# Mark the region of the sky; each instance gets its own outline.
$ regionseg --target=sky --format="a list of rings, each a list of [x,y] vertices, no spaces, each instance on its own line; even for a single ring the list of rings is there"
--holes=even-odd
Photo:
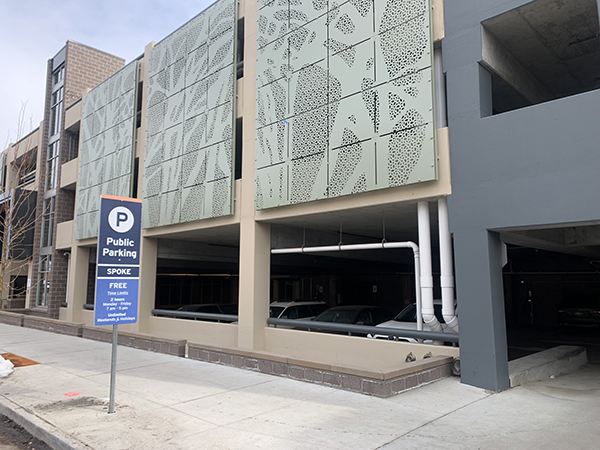
[[[127,63],[141,55],[146,45],[152,41],[158,42],[212,4],[214,0],[0,0],[0,52],[3,68],[0,72],[0,151],[37,127],[43,118],[45,84],[47,61],[56,55],[69,39],[82,43],[125,59]]]

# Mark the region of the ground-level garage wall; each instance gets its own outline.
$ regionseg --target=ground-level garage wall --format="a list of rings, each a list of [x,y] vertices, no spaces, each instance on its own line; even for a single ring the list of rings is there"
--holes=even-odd
[[[214,323],[203,321],[197,321],[181,319],[176,319],[160,317],[151,317],[149,321],[149,328],[148,333],[153,335],[181,339],[186,339],[186,341],[233,348],[237,347],[238,337],[238,327],[236,324]]]
[[[265,351],[272,353],[300,359],[318,362],[323,364],[352,366],[368,368],[372,370],[382,370],[394,368],[405,361],[406,356],[411,352],[419,360],[423,359],[424,355],[430,352],[435,356],[446,356],[459,357],[459,349],[455,347],[408,343],[378,340],[361,337],[353,337],[322,333],[283,329],[268,327],[265,330]]]
[[[596,205],[600,182],[598,175],[597,152],[600,133],[597,119],[600,115],[600,91],[593,91],[497,115],[487,115],[481,112],[490,108],[490,73],[481,66],[482,54],[481,22],[530,2],[523,0],[484,0],[476,2],[447,2],[445,6],[446,36],[443,42],[444,68],[447,74],[448,110],[453,194],[448,199],[451,230],[454,234],[457,290],[460,306],[461,361],[463,382],[494,390],[508,389],[508,372],[502,277],[502,248],[498,234],[490,230],[508,227],[526,227],[549,224],[574,223],[600,219],[600,209],[591,206]]]

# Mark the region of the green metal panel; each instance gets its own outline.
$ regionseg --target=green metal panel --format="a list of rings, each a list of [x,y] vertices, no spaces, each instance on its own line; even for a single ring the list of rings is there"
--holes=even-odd
[[[149,228],[232,214],[233,158],[234,89],[235,85],[235,42],[236,4],[234,0],[220,0],[155,46],[150,55],[146,151],[143,193],[144,206],[143,227]]]
[[[138,62],[134,61],[103,82],[87,94],[84,100],[81,127],[81,145],[79,155],[79,171],[75,233],[76,239],[97,237],[99,201],[100,195],[105,194],[129,197],[132,185],[135,115],[135,104],[138,73]]]
[[[257,47],[256,164],[256,208],[260,209],[346,195],[437,179],[434,127],[432,73],[432,47],[430,25],[430,0],[399,1],[395,0],[353,0],[340,4],[326,1],[296,0],[292,2],[263,2],[259,4]]]

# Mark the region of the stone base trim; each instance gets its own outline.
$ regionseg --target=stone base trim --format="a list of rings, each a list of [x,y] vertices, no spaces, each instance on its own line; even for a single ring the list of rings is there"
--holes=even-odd
[[[26,315],[18,313],[5,311],[0,311],[0,323],[16,326],[23,327],[23,320]]]
[[[119,331],[118,336],[118,344],[124,346],[182,357],[185,357],[186,340],[171,339],[167,338],[153,336],[148,334],[129,332],[123,331]],[[112,327],[106,328],[97,327],[84,325],[82,337],[93,340],[112,343]]]
[[[449,356],[439,356],[404,364],[403,367],[385,371],[373,370],[349,366],[337,365],[330,365],[288,358],[266,352],[256,352],[239,349],[227,349],[200,344],[188,343],[188,357],[191,359],[226,365],[317,384],[384,398],[450,376],[453,358]]]
[[[80,337],[82,336],[83,323],[76,323],[66,322],[54,319],[24,315],[23,320],[23,327],[46,331],[73,336]]]

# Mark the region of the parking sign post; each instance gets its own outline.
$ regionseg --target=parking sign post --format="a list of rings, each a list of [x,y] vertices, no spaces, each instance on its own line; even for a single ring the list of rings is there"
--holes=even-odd
[[[129,324],[137,322],[139,279],[139,272],[141,229],[141,200],[103,195],[101,197],[96,270],[96,290],[94,310],[94,325],[113,325],[109,413],[114,413],[114,403],[116,380],[117,347],[118,339],[118,324],[123,323]]]

